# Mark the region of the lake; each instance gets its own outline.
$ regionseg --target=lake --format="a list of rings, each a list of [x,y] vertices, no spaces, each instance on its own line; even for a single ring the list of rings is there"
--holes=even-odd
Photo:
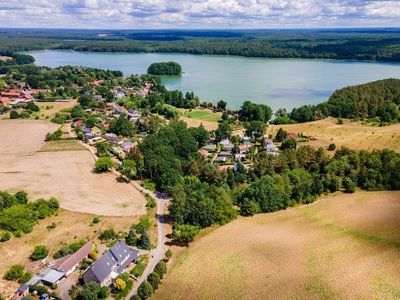
[[[392,63],[301,59],[282,59],[250,58],[231,56],[194,55],[186,54],[140,53],[101,53],[48,50],[28,52],[36,59],[37,65],[53,67],[68,65],[78,65],[115,70],[121,70],[125,75],[146,73],[148,67],[152,62],[175,61],[181,65],[184,72],[183,76],[165,77],[161,79],[168,89],[178,89],[184,91],[194,91],[202,100],[214,102],[222,99],[228,102],[228,106],[232,108],[239,108],[244,101],[248,100],[269,105],[275,110],[282,107],[289,109],[306,104],[316,104],[327,100],[334,90],[347,86],[391,77],[400,78],[400,64]]]

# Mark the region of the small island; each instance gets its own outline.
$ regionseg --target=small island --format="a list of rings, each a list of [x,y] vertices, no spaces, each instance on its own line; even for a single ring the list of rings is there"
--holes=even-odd
[[[149,67],[147,73],[153,75],[179,75],[182,73],[182,69],[180,65],[178,63],[174,62],[170,61],[172,62],[166,62],[152,63]]]

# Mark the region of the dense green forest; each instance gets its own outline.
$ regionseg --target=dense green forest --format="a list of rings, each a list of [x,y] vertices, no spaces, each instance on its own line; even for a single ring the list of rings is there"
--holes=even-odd
[[[161,62],[159,63],[152,63],[149,67],[147,73],[153,75],[179,75],[182,73],[182,69],[180,65],[178,63],[174,62]]]
[[[0,50],[4,49],[14,51],[34,50],[50,48],[55,49],[67,49],[80,51],[111,52],[157,52],[203,54],[224,55],[236,55],[250,57],[292,58],[317,58],[340,59],[375,60],[400,61],[400,31],[396,29],[368,29],[316,30],[234,30],[228,31],[208,30],[166,30],[162,31],[106,30],[66,30],[4,29],[0,34]]]
[[[400,112],[399,108],[400,102],[400,79],[386,79],[359,85],[346,87],[334,92],[326,102],[316,105],[307,105],[294,109],[288,114],[285,109],[279,109],[275,114],[276,117],[274,123],[279,124],[315,121],[329,116],[354,119],[364,119],[375,120],[382,124],[396,123],[400,121]]]
[[[250,215],[260,212],[271,212],[293,205],[313,202],[319,195],[340,190],[351,193],[358,187],[367,190],[395,190],[400,188],[400,154],[391,150],[373,151],[353,151],[346,148],[339,149],[331,159],[322,148],[316,150],[309,146],[303,146],[293,149],[282,150],[279,156],[268,155],[261,147],[255,156],[254,163],[248,171],[241,163],[237,163],[235,169],[221,170],[213,164],[205,162],[197,152],[199,146],[195,139],[196,135],[182,122],[172,122],[167,126],[163,127],[157,132],[148,136],[139,147],[134,149],[130,158],[137,162],[138,176],[154,181],[158,190],[169,192],[173,199],[170,209],[170,215],[175,226],[185,224],[203,228],[216,224],[223,224],[234,218],[237,214]],[[239,211],[235,210],[235,205],[239,207]]]

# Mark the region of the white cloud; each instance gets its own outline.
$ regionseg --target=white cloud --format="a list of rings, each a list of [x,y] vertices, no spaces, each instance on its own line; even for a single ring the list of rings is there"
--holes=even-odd
[[[55,27],[98,28],[191,28],[236,28],[260,28],[309,27],[400,26],[400,5],[399,1],[371,0],[180,0],[39,0],[35,1],[27,0],[10,0],[0,3],[0,27]]]

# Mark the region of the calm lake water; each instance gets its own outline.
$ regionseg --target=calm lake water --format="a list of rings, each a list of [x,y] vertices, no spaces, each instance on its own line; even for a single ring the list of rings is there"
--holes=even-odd
[[[30,52],[30,54],[35,57],[37,65],[53,67],[68,65],[79,65],[123,71],[124,75],[146,73],[148,67],[152,62],[177,61],[182,67],[184,72],[183,76],[163,78],[163,82],[168,89],[178,89],[184,91],[193,91],[203,100],[215,102],[222,99],[228,102],[228,107],[237,108],[246,100],[267,104],[275,110],[281,107],[289,109],[306,104],[315,104],[325,101],[335,89],[350,85],[364,83],[375,80],[393,77],[400,78],[400,64],[367,62],[297,59],[273,59],[220,56],[150,53],[103,53],[81,52],[49,50]]]

